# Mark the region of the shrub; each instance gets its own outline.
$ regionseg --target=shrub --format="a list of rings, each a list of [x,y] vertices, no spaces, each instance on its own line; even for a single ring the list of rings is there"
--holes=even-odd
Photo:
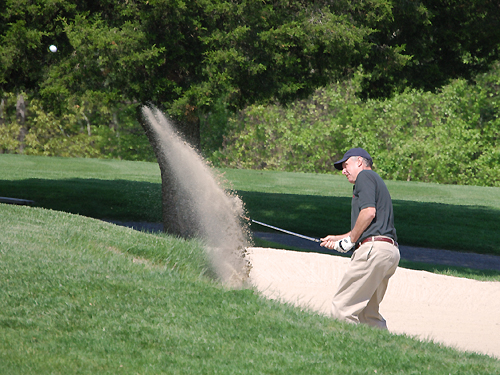
[[[355,81],[342,85],[338,84],[318,91],[308,100],[295,102],[288,106],[274,105],[265,107],[255,105],[247,108],[229,120],[229,130],[218,156],[218,163],[230,167],[326,173],[334,172],[333,163],[350,147],[363,147],[373,155],[377,171],[385,178],[400,180],[491,186],[500,186],[500,120],[498,116],[500,103],[500,69],[497,65],[491,72],[479,77],[475,86],[463,80],[454,81],[435,94],[416,90],[408,90],[389,99],[360,101],[356,96],[357,86]]]
[[[135,118],[137,104],[124,104],[119,108],[108,108],[105,101],[92,103],[82,100],[78,103],[72,103],[59,115],[45,111],[40,102],[35,98],[30,98],[29,94],[23,93],[16,95],[12,93],[6,93],[0,98],[2,105],[0,109],[0,153],[19,153],[29,155],[58,156],[69,157],[95,157],[150,161],[156,160],[152,149],[142,128]],[[25,106],[25,115],[23,121],[18,120],[16,105],[21,95]]]

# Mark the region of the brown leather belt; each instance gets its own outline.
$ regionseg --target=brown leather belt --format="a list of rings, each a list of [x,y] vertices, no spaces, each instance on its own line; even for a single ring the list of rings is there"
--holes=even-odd
[[[368,242],[377,241],[387,242],[392,244],[397,247],[398,247],[398,243],[391,238],[387,237],[377,236],[371,236],[373,237],[369,237],[360,242],[356,248],[358,248],[363,244]]]

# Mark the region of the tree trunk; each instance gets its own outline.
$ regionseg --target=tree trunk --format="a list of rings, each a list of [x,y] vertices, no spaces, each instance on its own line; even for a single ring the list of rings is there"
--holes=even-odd
[[[193,213],[189,208],[189,203],[179,187],[173,174],[171,173],[169,163],[162,148],[161,140],[158,139],[154,130],[142,114],[142,107],[139,107],[137,117],[144,130],[155,153],[160,168],[162,184],[162,215],[164,231],[170,234],[186,238],[190,238],[196,236],[195,218]],[[200,139],[200,131],[199,118],[193,116],[188,119],[190,120],[175,124],[184,139],[192,145],[196,145],[199,151]]]
[[[22,154],[24,150],[24,140],[27,133],[27,129],[25,125],[27,115],[25,102],[22,94],[17,96],[16,111],[16,118],[19,125],[20,125],[20,129],[18,137],[19,145],[19,153]]]
[[[4,114],[5,102],[4,98],[1,98],[0,103],[0,126],[3,126],[5,122],[4,118]]]
[[[5,102],[4,98],[1,98],[0,103],[0,127],[3,127],[5,123],[4,114]],[[2,154],[5,152],[3,148],[0,148],[0,154]]]

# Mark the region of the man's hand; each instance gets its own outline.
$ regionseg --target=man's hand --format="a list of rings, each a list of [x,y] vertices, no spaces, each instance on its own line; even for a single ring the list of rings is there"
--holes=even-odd
[[[343,237],[346,235],[330,235],[325,237],[321,239],[321,243],[320,246],[333,250],[343,253],[347,252],[354,247],[354,243],[352,243],[350,237],[347,232],[348,237]]]
[[[336,242],[335,241],[334,250],[335,250],[341,253],[346,253],[354,247],[354,243],[351,242],[351,240],[350,236],[345,238],[344,238]]]
[[[321,241],[320,246],[324,247],[331,250],[334,250],[335,244],[338,240],[342,238],[342,236],[334,235],[330,235],[323,238],[321,238]]]

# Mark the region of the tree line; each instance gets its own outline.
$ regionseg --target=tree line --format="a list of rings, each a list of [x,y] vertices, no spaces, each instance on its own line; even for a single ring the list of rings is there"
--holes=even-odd
[[[459,0],[451,2],[432,0],[413,1],[377,0],[364,1],[288,0],[258,1],[188,0],[72,1],[68,0],[0,1],[0,94],[24,92],[39,102],[44,111],[58,117],[76,110],[89,126],[107,126],[114,118],[101,118],[125,107],[153,104],[177,119],[185,134],[194,144],[199,145],[200,118],[222,99],[230,110],[239,110],[250,104],[274,101],[285,103],[311,95],[317,88],[361,73],[360,98],[388,97],[409,87],[431,91],[456,78],[472,79],[479,72],[484,72],[500,56],[500,7],[496,0]],[[57,53],[50,52],[49,45],[57,46]]]

